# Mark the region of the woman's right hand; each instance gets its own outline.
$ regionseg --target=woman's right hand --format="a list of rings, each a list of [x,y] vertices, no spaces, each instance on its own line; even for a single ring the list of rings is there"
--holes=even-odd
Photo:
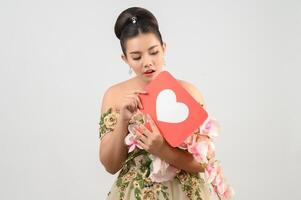
[[[146,91],[136,90],[134,91],[128,92],[123,96],[122,103],[120,111],[120,116],[123,121],[128,122],[131,118],[133,114],[138,110],[136,109],[143,109],[143,107],[140,99],[138,94],[147,94],[147,92]]]

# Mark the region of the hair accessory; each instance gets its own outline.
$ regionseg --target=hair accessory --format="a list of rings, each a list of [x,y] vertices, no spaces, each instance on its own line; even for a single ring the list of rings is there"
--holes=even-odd
[[[136,23],[137,19],[138,18],[134,16],[134,17],[131,18],[132,22],[132,23]]]

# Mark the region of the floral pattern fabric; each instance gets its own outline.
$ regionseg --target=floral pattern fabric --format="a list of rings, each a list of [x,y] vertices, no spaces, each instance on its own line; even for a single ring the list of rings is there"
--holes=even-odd
[[[111,189],[107,196],[107,200],[114,199],[127,200],[132,199],[175,200],[179,199],[184,200],[228,200],[233,196],[234,192],[231,186],[227,183],[220,165],[219,161],[215,159],[214,146],[211,139],[217,136],[220,130],[218,122],[214,119],[209,117],[202,126],[197,129],[192,135],[187,138],[179,148],[192,154],[195,158],[206,171],[203,173],[192,173],[178,169],[149,153],[137,144],[131,128],[139,123],[144,124],[148,122],[143,113],[138,111],[130,120],[128,128],[129,132],[125,139],[125,144],[128,145],[128,156]],[[113,131],[118,119],[119,111],[109,108],[101,117],[99,124],[99,138],[102,139],[104,135]]]

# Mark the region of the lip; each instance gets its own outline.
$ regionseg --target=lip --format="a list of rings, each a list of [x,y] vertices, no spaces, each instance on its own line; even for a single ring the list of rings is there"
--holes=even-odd
[[[148,69],[148,70],[143,73],[146,74],[151,74],[155,72],[155,70],[153,69]],[[146,73],[149,71],[153,71],[150,73]]]
[[[147,71],[143,73],[144,75],[148,77],[153,76],[153,74],[157,71],[153,70],[153,72],[149,73],[147,73]]]

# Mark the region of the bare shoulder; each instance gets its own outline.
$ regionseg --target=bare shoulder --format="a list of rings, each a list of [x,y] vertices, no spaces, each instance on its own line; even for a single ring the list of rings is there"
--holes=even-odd
[[[109,86],[111,87],[107,88],[102,97],[101,102],[101,114],[102,114],[108,110],[110,108],[115,108],[116,110],[116,103],[114,101],[114,97],[116,93],[116,89],[115,86]]]
[[[190,96],[193,96],[195,100],[199,102],[205,109],[206,107],[206,106],[203,95],[202,94],[196,86],[195,86],[191,83],[190,82],[178,79],[178,81],[182,86],[185,89],[192,95]]]
[[[109,108],[113,108],[114,110],[118,110],[120,107],[120,100],[123,93],[131,88],[132,79],[128,79],[130,80],[123,81],[115,84],[107,88],[102,98],[101,109],[101,113],[103,113],[109,109]]]

